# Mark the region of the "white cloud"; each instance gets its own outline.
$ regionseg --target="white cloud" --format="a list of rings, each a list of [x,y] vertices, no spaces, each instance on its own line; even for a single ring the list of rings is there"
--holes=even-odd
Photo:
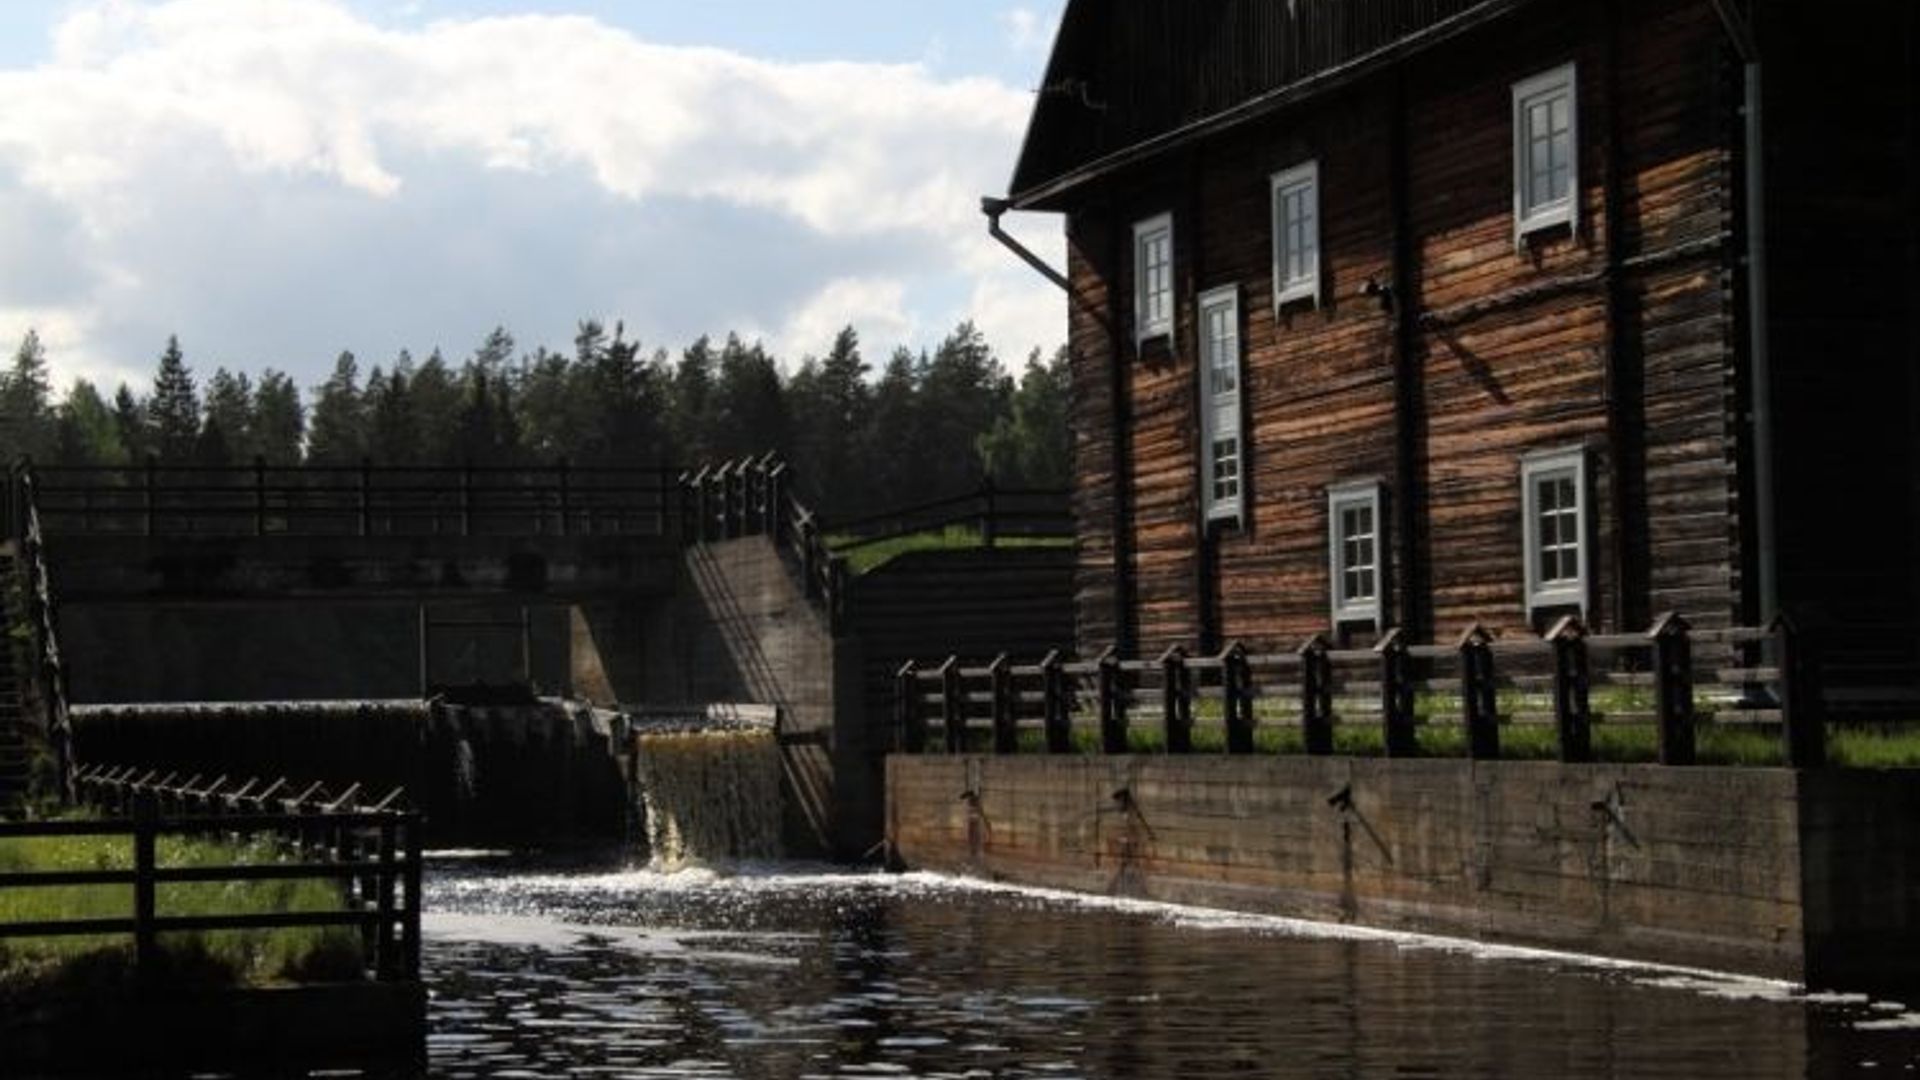
[[[39,324],[62,375],[147,367],[169,331],[214,350],[197,363],[280,364],[311,380],[334,350],[351,346],[376,360],[401,346],[459,348],[504,321],[527,342],[564,344],[574,317],[608,312],[656,344],[678,345],[701,332],[759,328],[788,359],[824,348],[840,324],[855,322],[873,353],[947,329],[944,312],[910,310],[909,296],[968,295],[995,345],[1019,355],[1045,330],[1042,301],[1056,309],[1048,347],[1065,332],[1057,292],[986,240],[977,199],[1002,189],[1031,103],[1028,95],[991,79],[936,79],[924,64],[774,63],[715,49],[660,46],[585,17],[510,16],[383,28],[333,0],[106,0],[79,6],[56,28],[53,60],[30,70],[0,71],[0,221],[45,240],[59,275],[36,274],[31,260],[0,258],[0,300],[36,283],[33,304],[0,311],[0,339]],[[1036,241],[1057,260],[1058,235]]]
[[[1015,51],[1028,53],[1044,51],[1050,45],[1049,34],[1055,24],[1030,7],[1017,7],[1001,12],[1000,19],[1007,32],[1009,46]]]

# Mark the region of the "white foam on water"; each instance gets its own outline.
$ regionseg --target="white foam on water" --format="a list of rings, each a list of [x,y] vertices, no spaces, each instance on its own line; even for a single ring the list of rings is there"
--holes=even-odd
[[[570,923],[537,916],[423,912],[422,933],[427,939],[564,952],[592,943],[644,957],[706,963],[783,968],[798,966],[798,959],[778,954],[692,947],[691,942],[720,939],[737,942],[772,941],[793,936],[743,932],[720,934]]]

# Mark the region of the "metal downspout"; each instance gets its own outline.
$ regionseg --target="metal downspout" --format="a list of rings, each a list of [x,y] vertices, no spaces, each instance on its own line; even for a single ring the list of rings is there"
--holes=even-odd
[[[1773,399],[1768,312],[1768,274],[1764,160],[1765,156],[1762,65],[1750,22],[1726,0],[1710,1],[1744,66],[1744,170],[1749,349],[1751,366],[1755,485],[1755,514],[1760,621],[1767,622],[1779,613]]]

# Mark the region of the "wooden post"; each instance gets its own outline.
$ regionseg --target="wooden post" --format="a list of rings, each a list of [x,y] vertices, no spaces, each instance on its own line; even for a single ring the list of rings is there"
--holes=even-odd
[[[135,797],[132,816],[135,872],[134,899],[136,977],[143,982],[154,974],[158,958],[157,937],[154,923],[156,916],[156,837],[158,821],[158,809],[152,795],[143,794]]]
[[[990,549],[996,547],[997,519],[997,504],[995,484],[991,474],[983,478],[980,492],[983,502],[983,510],[981,520],[981,533],[983,546]]]
[[[473,495],[473,467],[470,460],[463,464],[460,481],[460,536],[470,536],[472,529]]]
[[[1305,641],[1298,651],[1301,662],[1301,699],[1303,740],[1307,754],[1324,756],[1333,753],[1333,721],[1331,699],[1331,666],[1328,654],[1330,647],[1326,637],[1317,634]]]
[[[1047,752],[1051,754],[1063,754],[1071,752],[1071,724],[1067,682],[1060,653],[1054,649],[1041,660],[1043,703],[1043,715]]]
[[[1826,765],[1826,736],[1817,677],[1818,665],[1807,638],[1785,614],[1777,615],[1770,627],[1780,685],[1779,698],[1782,715],[1782,735],[1786,760],[1790,767],[1804,769],[1817,768]]]
[[[1016,704],[1010,664],[1006,653],[1000,653],[989,666],[994,750],[995,754],[1013,754],[1018,748]]]
[[[363,457],[360,464],[358,499],[359,536],[366,537],[373,534],[371,501],[372,465],[370,460]]]
[[[410,981],[419,977],[421,952],[422,860],[421,818],[416,812],[405,815],[405,863],[403,869],[403,894],[402,899],[405,915],[402,932],[402,976]]]
[[[919,699],[919,682],[916,662],[908,659],[896,674],[896,725],[900,747],[908,754],[924,753],[927,739],[924,709]]]
[[[1177,644],[1168,648],[1160,658],[1162,674],[1162,714],[1166,751],[1170,754],[1186,754],[1192,751],[1192,722],[1190,689],[1185,650]]]
[[[1414,697],[1408,648],[1401,628],[1392,628],[1374,647],[1380,659],[1383,737],[1385,753],[1390,758],[1415,756],[1418,750],[1415,726]]]
[[[1659,762],[1665,765],[1688,766],[1696,763],[1691,649],[1688,623],[1679,613],[1669,612],[1658,617],[1647,635],[1652,641]]]
[[[1562,618],[1545,636],[1553,651],[1554,674],[1553,701],[1560,761],[1568,763],[1584,763],[1593,761],[1590,701],[1589,653],[1585,629],[1577,616],[1569,615]]]
[[[830,632],[835,638],[843,634],[848,580],[845,557],[828,553],[827,557],[827,592],[825,598]]]
[[[1117,755],[1127,753],[1127,717],[1125,704],[1121,699],[1121,671],[1119,658],[1111,647],[1099,657],[1097,687],[1103,753]]]
[[[1236,642],[1229,646],[1222,655],[1223,720],[1225,724],[1227,750],[1229,754],[1251,754],[1254,749],[1252,674],[1247,652],[1243,644]]]
[[[1493,658],[1491,650],[1492,635],[1476,622],[1462,635],[1459,644],[1463,717],[1469,757],[1475,759],[1497,759],[1499,755],[1499,734]]]
[[[266,488],[266,463],[263,455],[256,455],[253,460],[253,470],[255,502],[255,536],[265,536],[267,531],[267,512],[268,504]]]
[[[821,546],[816,541],[816,526],[810,514],[799,522],[799,544],[802,567],[802,577],[806,594],[824,599],[818,559]]]
[[[965,752],[966,722],[964,692],[958,656],[950,656],[939,669],[941,681],[942,715],[948,753],[958,754]]]
[[[417,605],[418,680],[420,697],[424,701],[429,697],[430,679],[429,667],[430,663],[429,641],[430,629],[428,607],[423,601]]]
[[[398,979],[401,965],[395,923],[397,882],[396,867],[396,825],[392,819],[382,820],[379,827],[378,870],[376,885],[376,897],[378,920],[375,937],[375,970],[380,981],[394,981]]]
[[[158,461],[156,455],[150,453],[146,456],[144,472],[143,523],[143,534],[150,537],[154,535],[155,523],[155,503]]]
[[[788,470],[785,463],[776,461],[772,465],[768,474],[765,511],[764,531],[777,547],[784,538],[785,506]]]
[[[534,686],[532,663],[532,620],[530,606],[523,604],[520,609],[520,647],[521,671],[528,686]]]
[[[558,490],[559,516],[558,525],[558,535],[564,537],[568,535],[571,527],[571,489],[570,460],[565,456],[561,456],[556,463],[556,475]],[[667,497],[663,491],[662,496],[663,500]],[[666,532],[663,528],[663,539]]]

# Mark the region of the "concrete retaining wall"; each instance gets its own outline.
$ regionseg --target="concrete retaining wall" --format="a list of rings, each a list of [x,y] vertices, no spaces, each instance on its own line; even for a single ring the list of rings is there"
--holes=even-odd
[[[1031,884],[1429,932],[1744,972],[1855,989],[1883,989],[1914,982],[1920,961],[1920,775],[1535,763],[1312,758],[1144,757],[895,757],[887,769],[888,835],[905,864]]]

